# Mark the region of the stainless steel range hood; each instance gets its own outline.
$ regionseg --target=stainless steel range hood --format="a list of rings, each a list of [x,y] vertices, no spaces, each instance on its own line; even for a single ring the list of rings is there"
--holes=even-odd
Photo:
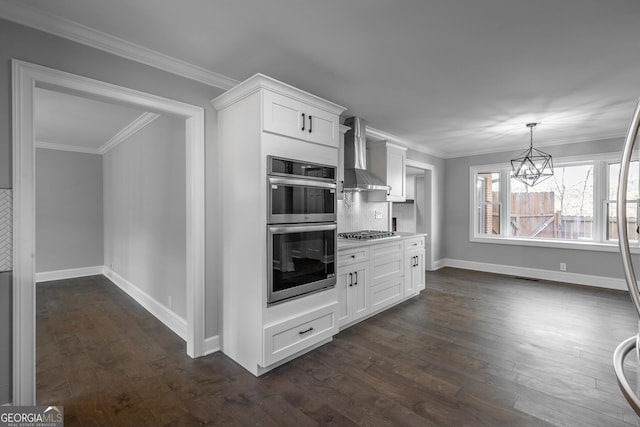
[[[389,191],[391,187],[387,185],[379,178],[370,172],[366,170],[366,125],[364,120],[358,117],[350,117],[345,120],[344,124],[352,129],[345,133],[344,162],[344,191]]]

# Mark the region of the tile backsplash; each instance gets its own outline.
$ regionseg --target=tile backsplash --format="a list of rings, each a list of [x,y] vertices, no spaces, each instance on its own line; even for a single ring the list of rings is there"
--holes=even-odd
[[[0,189],[0,272],[12,270],[12,206],[12,189]]]
[[[374,230],[389,230],[390,225],[389,216],[390,203],[384,202],[368,202],[366,192],[345,192],[343,199],[337,202],[337,216],[338,232],[345,232],[363,230],[367,229]]]

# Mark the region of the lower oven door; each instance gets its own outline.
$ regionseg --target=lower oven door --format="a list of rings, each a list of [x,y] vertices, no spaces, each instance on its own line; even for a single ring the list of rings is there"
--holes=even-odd
[[[335,286],[336,282],[336,251],[337,227],[335,223],[312,224],[274,225],[268,226],[268,304],[279,302]]]

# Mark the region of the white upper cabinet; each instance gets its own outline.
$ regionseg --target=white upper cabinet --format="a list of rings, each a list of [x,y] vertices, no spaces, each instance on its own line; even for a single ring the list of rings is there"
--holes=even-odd
[[[380,143],[370,144],[367,153],[367,161],[369,170],[374,174],[384,181],[387,185],[391,186],[391,190],[387,193],[379,191],[369,193],[369,201],[376,201],[402,202],[406,200],[406,148],[386,142]]]
[[[270,91],[263,91],[263,131],[279,134],[306,141],[337,147],[339,143],[339,124],[338,115],[288,96]]]

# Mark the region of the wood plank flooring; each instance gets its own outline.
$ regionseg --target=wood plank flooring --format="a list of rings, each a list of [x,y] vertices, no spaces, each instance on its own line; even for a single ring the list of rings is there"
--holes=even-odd
[[[612,353],[620,341],[636,333],[637,319],[627,293],[587,288],[448,268],[427,274],[427,289],[413,299],[339,333],[332,342],[257,379],[220,352],[194,361],[185,355],[185,343],[102,276],[44,283],[37,285],[37,402],[42,405],[64,405],[66,426],[160,426],[237,425],[296,426],[330,425],[411,426],[640,426],[640,422],[618,390],[612,366]],[[632,380],[640,377],[636,364],[627,365]]]

